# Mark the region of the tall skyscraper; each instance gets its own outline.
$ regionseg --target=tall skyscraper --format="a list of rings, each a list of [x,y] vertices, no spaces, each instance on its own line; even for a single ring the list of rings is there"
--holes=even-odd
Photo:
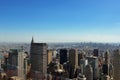
[[[109,75],[109,72],[110,60],[109,52],[108,49],[105,53],[104,58],[105,56],[105,60],[103,66],[102,67],[104,76],[105,75]]]
[[[109,50],[107,50],[104,55],[105,59],[105,64],[110,64],[110,55]]]
[[[68,53],[67,49],[60,49],[60,64],[62,64],[66,62],[67,62],[67,51]]]
[[[84,51],[80,51],[82,52],[78,53],[78,66],[80,66],[81,60],[85,59],[85,52]]]
[[[25,55],[24,56],[25,53],[20,49],[11,49],[9,53],[9,58],[8,56],[9,63],[10,67],[9,65],[9,70],[13,70],[16,71],[14,75],[15,75],[24,79],[25,75],[24,77],[24,69],[25,71],[24,67],[24,63]],[[11,72],[11,74],[12,74],[12,73]]]
[[[77,49],[70,49],[69,52],[69,59],[70,69],[70,73],[69,71],[70,75],[70,77],[72,80],[75,76],[76,70],[78,66],[78,53]]]
[[[47,65],[48,65],[52,62],[52,58],[53,52],[52,50],[47,50]]]
[[[99,79],[99,68],[98,61],[98,57],[92,56],[88,57],[87,56],[88,61],[88,65],[89,64],[92,66],[93,70],[93,80],[95,80]]]
[[[44,75],[45,74],[47,73],[47,44],[45,43],[34,43],[34,41],[32,38],[31,45],[30,53],[31,57],[30,59],[31,61],[31,70],[32,72],[36,72],[36,71]]]
[[[116,80],[120,80],[120,50],[115,50],[113,56],[113,66],[114,70],[113,68],[114,72],[113,79]]]
[[[78,67],[78,53],[77,49],[70,49],[69,52],[69,62],[72,67],[73,65],[73,69],[74,68]]]

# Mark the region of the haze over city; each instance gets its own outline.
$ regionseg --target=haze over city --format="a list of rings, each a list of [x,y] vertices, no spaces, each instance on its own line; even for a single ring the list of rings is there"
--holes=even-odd
[[[120,17],[120,13],[119,8],[120,10],[119,0],[33,0],[1,0],[0,3],[0,42],[30,42],[32,36],[34,36],[37,42],[120,42],[120,36],[119,38],[120,32]]]

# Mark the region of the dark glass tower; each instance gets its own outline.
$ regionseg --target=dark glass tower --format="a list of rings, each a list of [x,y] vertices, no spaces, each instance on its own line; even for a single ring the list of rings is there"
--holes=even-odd
[[[34,43],[34,41],[32,38],[31,45],[30,53],[31,57],[31,71],[35,72],[36,71],[41,73],[42,74],[46,74],[47,72],[47,44],[45,43]]]
[[[60,64],[64,64],[62,63],[67,62],[67,49],[60,49]]]

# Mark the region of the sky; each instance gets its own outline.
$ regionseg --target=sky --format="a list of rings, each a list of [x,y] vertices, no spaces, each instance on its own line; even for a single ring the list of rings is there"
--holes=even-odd
[[[33,36],[36,42],[120,42],[120,0],[0,0],[0,42],[30,42]]]

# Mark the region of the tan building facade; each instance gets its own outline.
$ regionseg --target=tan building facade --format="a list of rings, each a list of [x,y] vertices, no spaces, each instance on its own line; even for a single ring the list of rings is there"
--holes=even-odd
[[[76,49],[70,49],[69,52],[69,61],[70,63],[74,68],[78,67],[78,50]]]
[[[47,65],[49,65],[52,61],[53,51],[51,50],[47,50]]]

